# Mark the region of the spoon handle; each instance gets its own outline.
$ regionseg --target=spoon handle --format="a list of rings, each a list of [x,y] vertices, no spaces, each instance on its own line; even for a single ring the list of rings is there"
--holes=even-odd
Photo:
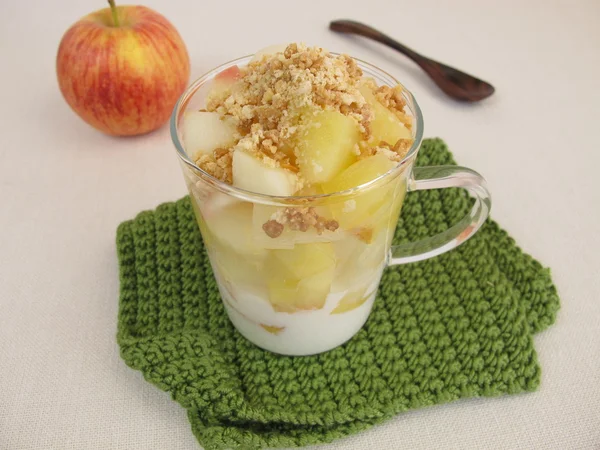
[[[333,31],[359,35],[376,41],[395,49],[419,64],[423,59],[427,59],[406,46],[400,43],[383,33],[367,25],[351,20],[338,20],[330,22],[330,29]]]
[[[359,35],[376,41],[393,48],[418,64],[441,89],[449,96],[459,101],[476,102],[488,97],[496,91],[492,85],[478,78],[454,68],[426,57],[407,47],[375,29],[359,22],[348,20],[337,20],[330,23],[330,29],[334,31]]]

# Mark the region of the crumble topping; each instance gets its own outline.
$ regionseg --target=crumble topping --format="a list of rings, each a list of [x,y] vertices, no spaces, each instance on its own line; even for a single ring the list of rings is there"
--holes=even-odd
[[[356,120],[362,132],[368,135],[368,122],[372,120],[373,112],[358,89],[362,80],[362,71],[349,55],[334,56],[320,47],[307,47],[301,44],[290,44],[285,51],[264,57],[260,60],[252,62],[242,69],[242,76],[227,95],[208,96],[206,109],[224,115],[230,115],[239,120],[239,131],[244,137],[237,143],[240,148],[259,156],[265,162],[272,159],[276,166],[294,166],[294,155],[281,148],[284,142],[293,139],[301,126],[300,116],[314,110],[336,110]]]
[[[232,172],[232,151],[228,149],[217,148],[210,154],[203,154],[195,161],[199,168],[200,168],[214,177],[231,185],[233,181]]]
[[[335,110],[355,120],[362,134],[362,141],[355,146],[355,153],[362,158],[381,152],[393,161],[400,161],[412,143],[411,139],[403,139],[395,143],[382,143],[374,147],[367,142],[371,136],[371,123],[374,118],[374,111],[358,89],[365,84],[381,104],[392,112],[410,129],[412,125],[411,117],[404,111],[406,103],[402,95],[402,86],[378,86],[372,78],[363,78],[363,73],[354,59],[347,55],[336,56],[319,47],[309,47],[295,43],[287,46],[283,52],[267,55],[241,68],[241,76],[228,90],[209,93],[205,110],[233,118],[237,123],[240,137],[232,151],[241,150],[253,155],[269,167],[280,167],[300,175],[293,146],[294,138],[303,129],[302,116],[324,110]],[[213,155],[202,155],[196,162],[201,168],[220,180],[231,183],[231,156],[217,155],[218,149]]]
[[[374,93],[377,100],[396,115],[401,122],[409,129],[411,129],[412,125],[411,117],[407,115],[404,111],[406,104],[406,102],[402,96],[402,86],[397,85],[392,88],[385,85],[375,87]]]
[[[262,228],[267,235],[272,238],[276,238],[280,236],[284,229],[284,224],[280,223],[273,219],[271,219],[263,224]]]
[[[373,146],[366,143],[360,143],[359,152],[358,154],[360,160],[378,154],[382,154],[392,161],[399,162],[404,158],[412,146],[413,140],[411,139],[399,139],[394,145],[381,140],[377,146]]]

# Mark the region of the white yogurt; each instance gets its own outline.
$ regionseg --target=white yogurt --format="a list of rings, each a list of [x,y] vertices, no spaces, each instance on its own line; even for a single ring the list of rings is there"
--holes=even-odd
[[[366,321],[373,305],[383,268],[382,266],[373,273],[368,282],[360,286],[354,286],[346,290],[328,295],[324,307],[318,310],[299,311],[292,313],[276,312],[267,300],[267,294],[248,287],[234,286],[215,274],[221,295],[231,321],[241,334],[256,345],[267,350],[286,355],[312,355],[330,350],[346,342],[359,331]],[[332,314],[342,298],[347,294],[363,287],[368,297],[359,307],[342,313]]]

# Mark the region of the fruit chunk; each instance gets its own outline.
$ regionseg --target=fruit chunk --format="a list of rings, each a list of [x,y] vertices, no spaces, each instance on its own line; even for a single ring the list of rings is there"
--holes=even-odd
[[[214,240],[211,233],[208,228],[200,210],[196,199],[191,196],[190,200],[192,204],[193,211],[194,211],[197,223],[201,232],[204,244],[208,247],[212,244]]]
[[[241,71],[237,64],[226,69],[219,73],[215,76],[214,80],[220,83],[227,84],[231,84],[241,77]]]
[[[271,269],[279,272],[280,278],[288,279],[292,278],[300,280],[310,276],[327,270],[335,266],[335,253],[332,243],[314,243],[298,245],[293,250],[272,250],[270,254],[270,261],[273,265]]]
[[[270,279],[268,281],[269,299],[275,311],[292,312],[299,310],[319,309],[323,307],[330,289],[335,268],[335,256],[334,249],[331,243],[298,244],[292,250],[272,250],[267,260],[265,267]]]
[[[209,95],[212,96],[217,96],[222,95],[231,88],[234,83],[242,76],[240,68],[236,65],[228,68],[216,75],[212,83],[211,88]]]
[[[314,310],[323,308],[330,288],[333,277],[333,268],[328,270],[308,277],[302,280],[292,279],[273,279],[268,282],[269,299],[275,311],[292,313],[299,310]]]
[[[391,201],[387,194],[395,187],[387,184],[377,188],[373,188],[350,199],[330,205],[331,210],[334,217],[343,229],[350,229],[368,224],[371,218],[385,203]],[[366,183],[384,174],[397,164],[382,154],[377,154],[358,161],[330,181],[321,185],[327,194],[346,190]]]
[[[356,159],[355,147],[360,139],[360,135],[357,123],[351,118],[336,111],[322,111],[315,113],[307,113],[302,120],[307,129],[298,137],[299,141],[296,147],[297,161],[302,174],[309,182],[318,183],[326,182],[353,163]]]
[[[382,187],[384,199],[379,209],[375,212],[364,222],[359,226],[351,229],[350,233],[367,244],[372,242],[385,229],[391,241],[393,237],[400,212],[406,192],[406,183],[404,177],[399,181],[394,181],[391,185]]]
[[[237,80],[241,78],[242,74],[240,68],[236,65],[228,68],[217,74],[214,78],[210,86],[206,99],[206,106],[210,111],[218,103],[226,98],[231,94]]]
[[[366,302],[373,293],[365,294],[366,288],[361,288],[355,291],[347,293],[340,301],[336,307],[330,314],[339,314],[343,313],[348,312],[357,308]]]
[[[252,203],[241,202],[223,208],[209,220],[206,220],[206,225],[211,235],[220,246],[242,255],[247,258],[263,258],[266,254],[266,250],[256,245],[252,238]]]
[[[233,172],[233,185],[251,192],[277,196],[292,196],[296,189],[297,178],[296,175],[282,168],[268,167],[253,156],[241,150],[236,150],[233,154],[232,170]]]
[[[259,257],[255,258],[241,257],[239,253],[223,247],[219,247],[213,254],[213,258],[216,268],[223,279],[237,286],[243,287],[248,286],[259,287],[263,286],[263,260]]]
[[[383,141],[393,146],[400,139],[412,139],[411,131],[401,122],[395,114],[378,101],[367,83],[363,83],[359,89],[367,102],[373,109],[374,118],[370,125],[372,135],[368,142],[372,145],[377,145]]]
[[[190,111],[185,113],[183,120],[183,144],[186,151],[193,159],[197,159],[201,154],[210,154],[217,148],[229,148],[235,144],[236,127],[234,118],[228,116],[222,117],[217,113],[202,111]]]
[[[332,286],[332,292],[338,292],[351,288],[354,286],[364,286],[377,275],[382,268],[386,260],[390,244],[387,233],[384,229],[377,235],[373,237],[371,242],[367,243],[355,237],[350,237],[344,240],[334,243],[335,250],[338,263],[335,270],[334,280]]]
[[[250,61],[250,63],[257,61],[259,61],[264,57],[273,55],[277,53],[283,53],[287,47],[287,44],[278,44],[269,46],[260,50],[255,53]]]

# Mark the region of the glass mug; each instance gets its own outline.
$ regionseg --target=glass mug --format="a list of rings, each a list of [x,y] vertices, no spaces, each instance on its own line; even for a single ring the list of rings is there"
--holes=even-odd
[[[328,351],[346,342],[360,330],[370,314],[383,270],[386,266],[414,262],[438,255],[454,248],[476,233],[489,214],[491,202],[484,178],[472,170],[457,166],[413,167],[423,136],[423,117],[417,102],[409,91],[403,90],[407,112],[413,116],[413,144],[406,156],[397,166],[375,179],[341,192],[299,197],[279,197],[250,192],[217,180],[196,166],[182,146],[180,123],[185,111],[202,109],[212,78],[233,65],[243,66],[251,60],[249,56],[221,65],[195,81],[176,104],[170,123],[171,135],[179,157],[195,214],[226,311],[235,328],[251,342],[264,349],[286,355],[309,355]],[[449,229],[437,235],[415,242],[395,246],[391,244],[405,194],[411,190],[464,187],[476,200],[469,214]],[[378,85],[394,86],[400,83],[390,75],[370,64],[356,60],[365,76],[374,78]],[[268,233],[272,219],[283,215],[291,220],[297,219],[296,226],[287,225],[275,233]],[[321,225],[336,224],[320,233],[313,226],[307,227],[302,224],[313,224],[320,219]]]

